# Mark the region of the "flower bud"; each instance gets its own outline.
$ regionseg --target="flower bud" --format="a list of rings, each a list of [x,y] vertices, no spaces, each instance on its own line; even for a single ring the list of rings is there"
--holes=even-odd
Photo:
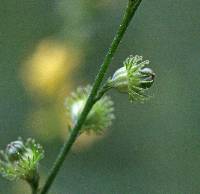
[[[38,166],[39,162],[44,156],[44,152],[43,148],[32,139],[28,139],[25,143],[20,139],[15,141],[14,141],[7,145],[5,152],[3,151],[0,152],[0,174],[4,177],[10,180],[21,179],[23,179],[31,183],[31,181],[37,181],[35,180],[36,178],[34,177],[38,177]]]
[[[6,152],[7,155],[9,160],[11,161],[15,161],[19,159],[21,153],[22,154],[25,150],[25,148],[23,142],[19,140],[15,141],[14,141],[7,145]]]
[[[90,112],[87,117],[86,120],[83,125],[82,129],[80,133],[85,132],[90,132],[92,131],[98,134],[111,125],[112,121],[114,118],[113,112],[114,108],[113,107],[113,103],[109,97],[108,96],[104,96],[95,104]],[[67,98],[65,104],[66,104],[67,114],[68,119],[70,128],[73,128],[74,126],[77,122],[82,111],[84,107],[91,90],[91,86],[86,86],[88,87],[82,88],[83,87],[78,88],[76,92],[72,93],[70,97]]]
[[[149,64],[149,60],[143,61],[142,60],[142,56],[140,56],[136,55],[135,57],[131,56],[127,58],[124,62],[124,66],[120,68],[115,72],[113,76],[108,82],[109,87],[111,88],[115,88],[120,92],[124,93],[128,93],[131,101],[139,100],[142,101],[147,97],[144,93],[148,88],[150,88],[154,81],[155,75],[155,74],[152,69],[151,69],[145,66]]]

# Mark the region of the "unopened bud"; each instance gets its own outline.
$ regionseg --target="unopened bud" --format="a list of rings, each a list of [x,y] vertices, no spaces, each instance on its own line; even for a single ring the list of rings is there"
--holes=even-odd
[[[131,56],[127,58],[124,62],[124,66],[120,68],[115,72],[113,76],[108,82],[109,87],[111,88],[115,88],[120,92],[124,93],[128,93],[131,101],[139,100],[143,100],[147,97],[144,93],[146,89],[150,88],[154,81],[155,75],[155,74],[152,69],[151,69],[145,66],[149,64],[149,60],[143,61],[142,60],[142,56],[140,56],[136,55],[135,57]]]
[[[34,139],[27,139],[24,143],[22,139],[18,139],[18,140],[12,142],[8,144],[5,150],[5,152],[3,151],[0,152],[0,174],[4,177],[10,180],[20,179],[24,179],[30,183],[34,181],[35,181],[36,177],[38,177],[38,166],[39,162],[44,156],[44,151],[40,144],[37,144]]]

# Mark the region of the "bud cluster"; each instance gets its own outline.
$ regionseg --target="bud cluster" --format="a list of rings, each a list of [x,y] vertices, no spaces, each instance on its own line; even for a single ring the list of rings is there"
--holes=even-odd
[[[44,157],[44,151],[40,144],[37,144],[34,139],[27,139],[25,143],[23,141],[20,137],[19,139],[8,144],[5,150],[0,152],[0,174],[4,177],[10,180],[23,179],[29,181],[27,182],[35,181],[36,177],[38,177],[38,164],[40,160]]]

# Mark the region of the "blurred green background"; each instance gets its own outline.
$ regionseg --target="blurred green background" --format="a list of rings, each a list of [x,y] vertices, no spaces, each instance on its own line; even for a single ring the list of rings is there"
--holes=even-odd
[[[109,70],[109,74],[122,65],[122,61],[130,54],[138,54],[151,61],[151,65],[157,75],[155,83],[151,91],[154,97],[145,104],[130,104],[127,97],[114,92],[109,92],[115,102],[116,118],[112,127],[106,131],[102,137],[90,136],[84,136],[79,139],[64,164],[51,190],[50,194],[196,194],[200,193],[200,89],[199,85],[200,59],[200,0],[157,0],[151,1],[143,0],[117,52],[113,62]],[[67,126],[64,105],[64,99],[70,92],[78,86],[93,82],[95,75],[119,24],[126,2],[122,0],[11,0],[0,0],[0,115],[0,148],[4,148],[6,144],[20,136],[24,138],[33,137],[43,145],[46,151],[46,156],[41,164],[42,182],[43,182],[51,166],[62,143],[67,135]],[[0,194],[29,194],[29,187],[20,181],[12,183],[0,178]]]

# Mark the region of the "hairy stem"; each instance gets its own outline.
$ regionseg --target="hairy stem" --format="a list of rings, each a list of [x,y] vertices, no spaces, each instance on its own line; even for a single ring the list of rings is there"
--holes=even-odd
[[[89,113],[96,101],[95,99],[102,82],[108,68],[117,49],[120,42],[124,35],[135,12],[140,4],[142,0],[129,0],[128,3],[126,10],[121,23],[117,32],[105,57],[98,73],[96,77],[90,94],[88,98],[84,108],[76,124],[72,130],[68,138],[61,149],[55,162],[40,193],[41,194],[46,194],[48,191],[53,182],[69,151],[71,147],[75,141],[78,135],[80,130],[86,119]]]

